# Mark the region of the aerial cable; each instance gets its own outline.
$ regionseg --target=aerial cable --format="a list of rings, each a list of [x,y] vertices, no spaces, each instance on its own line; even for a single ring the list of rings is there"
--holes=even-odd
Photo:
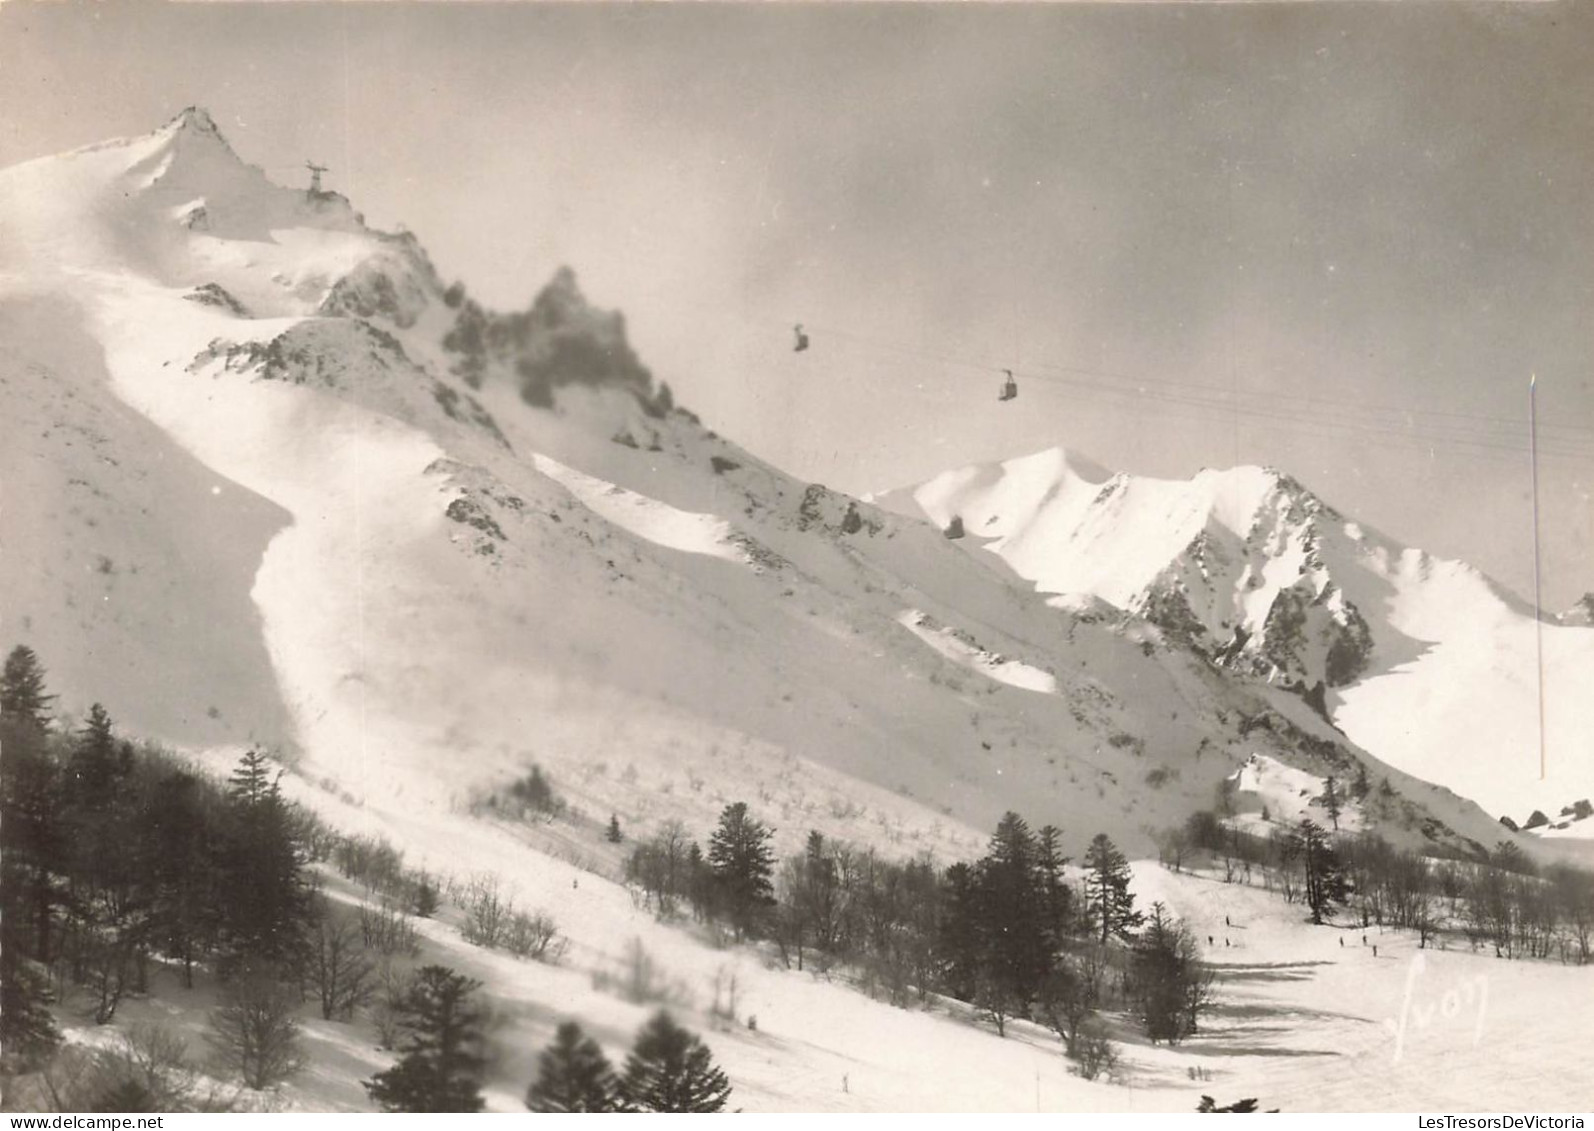
[[[1173,406],[1292,425],[1292,431],[1325,437],[1334,434],[1311,430],[1324,428],[1399,438],[1408,441],[1506,454],[1523,452],[1522,421],[1457,410],[1383,403],[1347,402],[1313,393],[1263,393],[1207,383],[1141,376],[1117,370],[1029,358],[1019,362],[885,339],[825,324],[787,321],[783,324],[792,337],[792,352],[813,356],[827,338],[847,341],[863,348],[936,362],[943,370],[958,369],[1003,377],[999,398],[1006,401],[1006,379],[1010,377],[1064,386],[1074,390],[1132,399],[1138,408]],[[1584,446],[1584,437],[1594,437],[1594,426],[1540,421],[1538,425],[1539,454],[1556,458],[1594,459],[1594,450]],[[1307,418],[1282,406],[1322,406]],[[743,319],[743,325],[778,326],[772,318]],[[686,300],[689,304],[723,316],[723,307]],[[1185,419],[1214,419],[1186,415]]]
[[[875,348],[978,371],[1004,375],[1011,371],[1031,379],[1133,399],[1143,405],[1156,400],[1272,421],[1314,423],[1336,428],[1448,444],[1470,445],[1503,452],[1522,451],[1519,435],[1493,429],[1520,429],[1520,422],[1477,414],[1408,406],[1344,404],[1311,394],[1269,394],[1240,391],[1200,383],[1138,378],[1106,370],[1033,361],[1023,368],[1003,366],[987,360],[874,338],[833,327],[809,324],[815,334],[839,338]],[[1303,421],[1300,415],[1253,403],[1260,400],[1332,405],[1332,415],[1319,414]],[[1594,454],[1581,448],[1552,450],[1541,447],[1541,452],[1568,458],[1588,458]],[[1139,387],[1082,380],[1080,376],[1059,376],[1053,374],[1073,374],[1136,383]],[[1569,432],[1594,432],[1584,426],[1564,425]],[[1493,427],[1476,429],[1460,422],[1476,421]],[[1576,445],[1580,437],[1567,435],[1555,438]],[[1344,418],[1347,413],[1375,419]],[[1456,423],[1427,418],[1446,418]]]
[[[1081,382],[1058,382],[1070,384],[1085,396],[1108,396],[1132,399],[1136,409],[1166,411],[1176,408],[1200,410],[1213,415],[1194,416],[1178,412],[1173,414],[1189,419],[1216,421],[1244,418],[1290,425],[1294,431],[1304,431],[1303,424],[1375,436],[1389,436],[1415,443],[1465,447],[1483,451],[1520,454],[1524,449],[1521,443],[1499,442],[1509,439],[1503,435],[1448,431],[1428,426],[1428,430],[1382,426],[1365,421],[1340,419],[1332,416],[1303,417],[1297,414],[1253,404],[1222,403],[1198,398],[1179,397],[1164,393],[1143,394],[1130,390]],[[1594,451],[1564,449],[1548,450],[1541,444],[1539,452],[1564,458],[1585,459],[1594,458]],[[1307,434],[1326,436],[1333,434],[1315,431]]]

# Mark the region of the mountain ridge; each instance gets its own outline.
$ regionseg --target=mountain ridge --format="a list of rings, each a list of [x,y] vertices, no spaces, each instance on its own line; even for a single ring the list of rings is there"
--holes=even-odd
[[[1594,669],[1594,635],[1544,616],[1472,566],[1407,547],[1348,518],[1286,473],[1270,468],[1203,469],[1187,481],[1098,472],[1095,480],[1077,473],[1069,453],[1050,449],[1018,459],[955,469],[923,483],[879,496],[885,506],[947,527],[954,521],[1038,589],[1064,603],[1088,596],[1148,621],[1218,664],[1294,689],[1365,747],[1392,763],[1497,807],[1551,795],[1538,787],[1537,633],[1545,635],[1546,689],[1563,689],[1547,712],[1549,748],[1558,752],[1567,790],[1583,790],[1594,775],[1576,740],[1594,720],[1568,685]],[[1438,719],[1411,720],[1426,702],[1441,704]]]

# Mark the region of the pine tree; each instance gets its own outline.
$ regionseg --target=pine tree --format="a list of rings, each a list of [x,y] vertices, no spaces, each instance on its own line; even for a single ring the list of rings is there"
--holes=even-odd
[[[715,885],[739,938],[753,933],[766,909],[773,904],[773,883],[774,854],[769,844],[773,832],[749,815],[746,803],[738,802],[726,807],[710,842],[708,861]]]
[[[891,933],[895,948],[907,964],[909,977],[917,991],[921,1003],[927,1003],[932,992],[936,990],[939,958],[936,950],[938,927],[941,920],[940,898],[942,891],[937,867],[927,851],[901,868],[899,890],[899,906],[896,925]]]
[[[837,924],[838,898],[835,861],[828,852],[823,834],[811,829],[803,853],[789,857],[783,862],[779,878],[780,939],[783,958],[789,946],[795,949],[798,970],[804,969],[804,948],[810,946],[822,952],[828,952],[834,947]]]
[[[8,711],[0,719],[0,955],[26,955],[48,966],[54,960],[56,913],[62,901],[59,875],[66,871],[70,840],[63,804],[60,769],[50,749],[46,732],[30,715]]]
[[[79,882],[74,886],[92,890],[113,884],[126,869],[128,853],[141,842],[128,826],[133,824],[124,791],[132,772],[131,750],[119,751],[110,717],[102,705],[95,702],[81,731],[76,736],[67,766],[68,819],[72,827],[73,869]]]
[[[800,910],[815,947],[828,952],[835,947],[840,926],[841,895],[838,881],[837,862],[822,834],[816,830],[810,830],[801,861]]]
[[[70,958],[73,979],[88,983],[94,998],[94,1017],[97,1025],[109,1022],[127,992],[139,986],[152,938],[153,867],[149,831],[141,825],[147,780],[135,777],[131,746],[117,743],[109,714],[96,702],[82,730],[73,738],[66,774],[62,817],[68,849],[63,860],[66,879],[63,949]]]
[[[418,880],[413,894],[412,909],[415,915],[420,918],[429,918],[439,910],[440,900],[436,887],[424,872]]]
[[[622,843],[624,838],[618,818],[616,814],[611,814],[611,817],[606,834],[607,840],[611,843],[617,844]]]
[[[710,1051],[699,1038],[677,1025],[667,1012],[660,1011],[640,1032],[626,1065],[620,1091],[629,1107],[646,1112],[685,1113],[719,1112],[723,1109],[732,1091],[725,1074],[714,1065]]]
[[[1084,861],[1088,873],[1086,887],[1089,911],[1094,920],[1100,943],[1105,946],[1112,938],[1128,940],[1144,918],[1133,906],[1134,898],[1129,886],[1133,877],[1126,858],[1105,834],[1098,833],[1092,840]]]
[[[485,1060],[481,1050],[486,1011],[470,998],[482,984],[439,965],[423,966],[399,1008],[401,1023],[407,1031],[399,1063],[363,1084],[370,1096],[385,1112],[468,1113],[481,1111],[484,1102],[479,1092]]]
[[[305,958],[306,930],[311,918],[310,892],[305,873],[305,854],[289,809],[262,753],[247,751],[228,783],[228,842],[223,848],[222,918],[226,931],[227,965],[243,961],[295,967]]]
[[[618,1083],[611,1065],[596,1042],[585,1036],[577,1022],[567,1021],[558,1027],[554,1041],[540,1056],[538,1077],[528,1090],[526,1106],[535,1112],[611,1112],[619,1110]]]
[[[269,759],[260,751],[251,748],[241,756],[238,765],[228,779],[228,794],[232,801],[245,811],[253,809],[265,802],[272,789],[273,781]]]
[[[85,755],[89,760],[103,764],[106,768],[114,770],[116,757],[112,720],[102,704],[95,702],[92,706],[83,727],[79,744],[79,752]]]
[[[1010,811],[1003,816],[992,838],[988,854],[977,864],[978,910],[981,933],[982,968],[986,978],[982,999],[989,1012],[1024,1012],[1039,991],[1052,957],[1039,851],[1034,836],[1020,816]],[[996,1017],[1000,1029],[1004,1018]]]
[[[1060,850],[1061,832],[1055,826],[1047,825],[1040,830],[1036,838],[1036,876],[1042,914],[1042,923],[1049,957],[1060,954],[1066,939],[1073,931],[1075,917],[1071,890],[1065,882],[1063,872],[1069,861]]]
[[[47,1062],[61,1042],[61,1035],[48,1008],[51,1000],[47,976],[43,971],[32,967],[10,946],[0,953],[0,1075],[9,1076],[33,1071]]]
[[[1492,862],[1495,867],[1507,872],[1523,874],[1532,874],[1533,870],[1528,858],[1519,845],[1511,840],[1499,840],[1491,854]]]
[[[943,910],[937,938],[937,948],[941,961],[941,981],[950,995],[960,1001],[971,1002],[976,996],[985,959],[982,946],[983,936],[978,883],[974,867],[960,861],[948,867],[943,875],[941,905]]]
[[[1336,907],[1345,904],[1349,894],[1349,885],[1343,867],[1324,830],[1309,819],[1303,819],[1291,835],[1287,847],[1288,857],[1300,862],[1303,871],[1305,892],[1313,923],[1322,924],[1325,915],[1331,915]]]
[[[17,645],[7,656],[0,679],[0,718],[28,725],[41,731],[47,728],[49,722],[48,707],[57,697],[46,692],[43,667],[35,653],[25,645]]]
[[[1322,798],[1324,809],[1330,817],[1333,827],[1337,831],[1339,827],[1339,820],[1341,813],[1341,802],[1337,790],[1336,779],[1331,775],[1325,780],[1325,788]]]
[[[183,963],[184,985],[192,989],[194,966],[213,949],[220,929],[221,900],[216,828],[220,822],[215,804],[195,775],[180,771],[165,777],[151,792],[142,826],[154,886],[152,931],[154,944]]]
[[[86,818],[85,825],[103,829],[105,812],[115,805],[119,786],[131,772],[131,751],[119,752],[110,716],[101,704],[94,702],[82,729],[76,738],[68,764],[71,797],[75,806]]]

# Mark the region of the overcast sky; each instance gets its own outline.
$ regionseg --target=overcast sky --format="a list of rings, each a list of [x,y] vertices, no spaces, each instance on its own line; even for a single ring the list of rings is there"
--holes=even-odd
[[[1533,578],[1526,383],[1538,373],[1545,606],[1557,611],[1593,587],[1594,361],[1594,22],[1589,4],[993,5],[215,5],[83,7],[0,4],[0,165],[156,127],[189,103],[207,106],[240,156],[295,185],[312,157],[375,225],[415,230],[441,270],[491,306],[523,307],[560,263],[573,265],[593,301],[624,310],[642,358],[714,427],[794,473],[854,492],[898,486],[954,465],[1064,444],[1118,470],[1185,477],[1201,467],[1263,462],[1286,468],[1337,506],[1403,542],[1471,561],[1531,599]],[[1018,371],[1022,395],[1006,406],[994,399],[1002,366]],[[791,323],[807,324],[814,348],[791,353]]]

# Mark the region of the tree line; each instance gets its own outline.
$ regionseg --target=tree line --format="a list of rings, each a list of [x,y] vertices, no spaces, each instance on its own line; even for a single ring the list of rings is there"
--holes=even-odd
[[[109,1024],[127,997],[148,994],[157,969],[170,969],[190,989],[200,969],[219,980],[218,1003],[207,1030],[211,1067],[258,1091],[286,1081],[305,1065],[298,1018],[308,1004],[329,1021],[367,1015],[396,1064],[365,1082],[373,1103],[388,1111],[464,1112],[481,1110],[488,1016],[476,982],[442,965],[414,966],[421,949],[412,918],[436,915],[447,895],[461,908],[465,941],[551,962],[564,944],[546,913],[517,911],[489,876],[446,886],[404,866],[402,853],[376,838],[338,835],[285,798],[268,757],[248,750],[225,783],[205,777],[158,748],[118,738],[109,714],[97,703],[74,731],[56,727],[42,663],[28,647],[17,647],[0,672],[0,1076],[25,1081],[20,1102],[67,1111],[228,1110],[235,1100],[214,1086],[202,1087],[181,1038],[161,1026],[134,1025],[96,1048],[65,1044],[51,1008],[70,995],[85,1001],[94,1024]],[[661,1015],[643,1031],[603,1110],[718,1110],[730,1089],[700,1040]],[[362,888],[371,902],[350,910],[320,896],[316,864],[329,864]],[[532,779],[525,801],[541,801]]]
[[[197,964],[210,963],[226,977],[303,967],[316,911],[306,870],[304,815],[284,801],[264,755],[251,751],[223,786],[152,750],[116,737],[109,713],[95,703],[77,732],[53,732],[41,665],[25,646],[9,654],[0,681],[0,803],[3,807],[0,932],[7,997],[12,1004],[67,985],[88,992],[95,1023],[110,1022],[126,994],[146,991],[155,956],[175,962],[189,987]],[[31,1041],[11,1031],[13,1048]]]
[[[1289,901],[1304,903],[1314,923],[1340,917],[1366,928],[1374,924],[1416,931],[1420,948],[1445,944],[1454,935],[1475,950],[1492,948],[1497,957],[1551,959],[1578,965],[1590,963],[1594,931],[1594,874],[1560,861],[1542,870],[1517,844],[1504,839],[1477,860],[1444,859],[1392,845],[1375,830],[1329,833],[1310,819],[1260,832],[1239,828],[1206,810],[1161,839],[1161,861],[1177,870],[1196,852],[1211,858],[1227,882],[1257,880]]]
[[[1211,994],[1212,976],[1189,929],[1158,904],[1143,913],[1135,904],[1128,861],[1106,835],[1096,835],[1077,870],[1061,850],[1062,833],[1051,825],[1034,832],[1018,814],[1009,812],[999,821],[983,858],[940,867],[927,855],[895,861],[812,831],[801,852],[778,861],[771,845],[772,832],[741,801],[726,806],[704,852],[679,821],[666,823],[653,837],[635,844],[626,862],[626,877],[638,900],[666,919],[688,914],[739,939],[767,939],[788,967],[847,971],[868,992],[902,1006],[941,995],[970,1005],[1002,1034],[1015,1016],[1052,1027],[1087,1077],[1109,1070],[1113,1053],[1095,1018],[1114,1007],[1131,1011],[1153,1041],[1177,1042],[1194,1032]]]

